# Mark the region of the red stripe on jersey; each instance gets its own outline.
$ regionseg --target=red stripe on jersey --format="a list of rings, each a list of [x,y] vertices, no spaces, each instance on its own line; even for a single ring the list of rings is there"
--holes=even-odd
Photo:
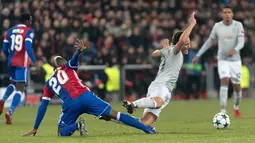
[[[15,52],[12,58],[12,66],[28,67],[30,63],[30,58],[28,56],[25,45],[25,40],[27,32],[32,28],[23,27],[19,27],[17,28],[22,29],[25,31],[21,34],[16,34],[16,36],[19,35],[23,36],[22,37],[22,41],[21,50],[19,51],[15,50]]]
[[[89,91],[90,91],[90,89],[84,85],[78,77],[76,71],[72,69],[64,65],[65,66],[63,66],[59,68],[55,71],[55,74],[59,83],[61,84],[62,88],[64,88],[70,96],[73,100],[74,99],[79,96],[83,93]],[[64,78],[68,77],[68,80]],[[64,75],[65,74],[67,75]],[[64,79],[61,79],[62,78]],[[64,82],[65,81],[67,82]]]
[[[51,92],[45,84],[44,86],[43,95],[42,99],[46,100],[50,100],[54,95],[55,94]]]
[[[8,38],[8,32],[6,32],[6,34],[4,38],[4,41],[7,42],[8,41],[9,43]]]

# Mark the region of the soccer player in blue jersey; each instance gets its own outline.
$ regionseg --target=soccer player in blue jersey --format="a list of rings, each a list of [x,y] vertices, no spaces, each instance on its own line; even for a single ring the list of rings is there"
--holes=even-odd
[[[36,120],[34,125],[33,130],[23,136],[28,136],[35,135],[44,116],[50,99],[55,95],[62,101],[62,112],[58,124],[58,136],[70,136],[77,130],[79,130],[81,136],[86,136],[87,134],[85,127],[85,124],[83,118],[77,122],[76,121],[81,114],[85,113],[97,116],[115,120],[122,122],[122,123],[136,128],[144,131],[149,134],[153,134],[157,133],[154,130],[138,121],[138,120],[126,114],[117,111],[111,108],[111,105],[97,97],[91,92],[89,88],[84,85],[78,77],[76,72],[78,68],[78,62],[80,53],[85,49],[83,42],[78,39],[78,43],[75,44],[76,51],[71,60],[67,61],[63,58],[59,56],[54,57],[54,61],[55,71],[51,78],[47,81],[44,87],[44,91],[41,104],[38,109]]]
[[[6,114],[5,113],[6,120],[6,124],[12,124],[12,115],[16,108],[20,102],[22,93],[24,92],[24,88],[27,81],[27,73],[30,63],[30,58],[34,64],[35,62],[36,64],[36,59],[33,52],[32,48],[32,44],[34,35],[34,30],[30,28],[31,26],[32,21],[32,17],[27,13],[23,13],[21,16],[20,22],[22,23],[15,26],[9,29],[5,36],[3,43],[3,48],[2,50],[5,55],[8,59],[8,71],[10,75],[11,84],[9,84],[4,94],[3,99],[0,100],[0,115],[2,114],[5,102],[12,93],[15,92],[12,103],[10,108]]]

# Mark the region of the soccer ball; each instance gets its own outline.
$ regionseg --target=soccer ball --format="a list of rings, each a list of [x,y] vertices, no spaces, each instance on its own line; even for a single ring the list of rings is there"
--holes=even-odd
[[[213,124],[214,128],[219,129],[224,129],[229,127],[230,125],[230,119],[228,115],[223,113],[217,113],[213,118]]]

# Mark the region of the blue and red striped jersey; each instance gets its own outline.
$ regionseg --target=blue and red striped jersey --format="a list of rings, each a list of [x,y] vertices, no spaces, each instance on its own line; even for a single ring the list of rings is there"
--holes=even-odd
[[[25,67],[29,67],[30,61],[30,59],[28,55],[25,42],[28,41],[32,43],[33,41],[34,33],[33,29],[26,27],[27,26],[23,24],[19,24],[14,27],[9,29],[8,30],[6,34],[4,39],[4,43],[8,43],[8,46],[6,47],[8,50],[8,64],[14,66]]]
[[[79,78],[76,72],[77,67],[75,66],[71,66],[70,61],[67,64],[60,67],[55,70],[53,75],[52,76],[46,83],[44,87],[44,91],[43,98],[45,100],[49,100],[55,95],[57,95],[59,97],[63,104],[63,106],[69,105],[68,103],[72,100],[80,96],[81,94],[90,90],[89,88],[85,86]]]

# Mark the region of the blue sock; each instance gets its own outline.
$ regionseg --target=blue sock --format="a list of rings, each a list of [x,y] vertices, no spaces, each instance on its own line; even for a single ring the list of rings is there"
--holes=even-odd
[[[60,129],[59,134],[61,136],[71,136],[77,129],[78,131],[78,125],[76,122],[75,124],[69,125]]]
[[[132,117],[129,115],[119,112],[118,112],[117,116],[117,120],[118,120],[125,124],[136,128],[142,130],[147,133],[152,133],[152,129],[149,127],[145,125],[136,119]]]
[[[17,91],[14,96],[13,99],[11,106],[9,110],[9,113],[12,115],[16,108],[19,104],[21,99],[22,92],[21,91]]]
[[[9,84],[4,94],[3,99],[5,100],[9,99],[8,98],[12,93],[15,89],[15,86],[13,84]]]

